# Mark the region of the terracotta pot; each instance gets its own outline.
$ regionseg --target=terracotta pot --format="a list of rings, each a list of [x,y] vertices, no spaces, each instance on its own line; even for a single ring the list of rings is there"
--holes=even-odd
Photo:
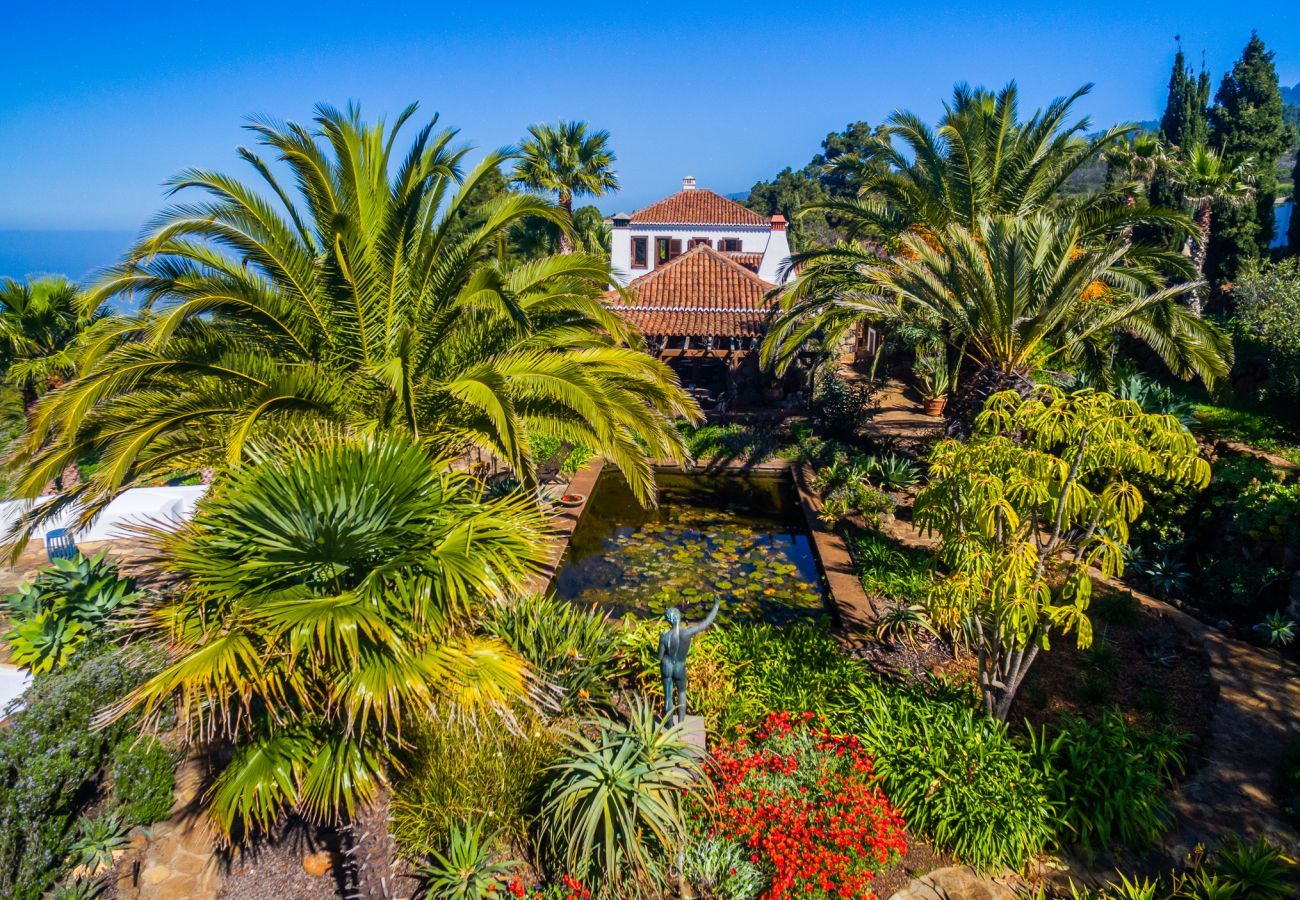
[[[947,400],[946,395],[941,397],[925,399],[923,409],[925,416],[936,417],[942,416]]]

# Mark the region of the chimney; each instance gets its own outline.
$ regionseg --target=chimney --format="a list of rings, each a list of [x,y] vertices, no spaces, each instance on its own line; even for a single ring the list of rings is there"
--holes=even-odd
[[[683,178],[682,186],[682,190],[696,190],[696,180],[694,176],[687,176]]]
[[[623,212],[617,212],[609,219],[605,221],[614,228],[625,228],[629,227],[630,221],[630,214]]]
[[[785,231],[787,227],[787,220],[782,214],[775,214],[771,216],[771,231]]]

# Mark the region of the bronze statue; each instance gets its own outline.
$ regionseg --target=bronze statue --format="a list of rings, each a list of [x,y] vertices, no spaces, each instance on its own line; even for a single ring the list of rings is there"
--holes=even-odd
[[[686,662],[691,640],[711,626],[719,610],[720,600],[715,599],[712,609],[703,621],[694,625],[683,626],[680,609],[673,607],[666,610],[665,617],[671,627],[669,631],[662,633],[659,640],[658,654],[665,695],[665,722],[669,724],[679,724],[685,720],[687,709],[686,684]],[[676,710],[674,702],[674,688],[676,692]]]

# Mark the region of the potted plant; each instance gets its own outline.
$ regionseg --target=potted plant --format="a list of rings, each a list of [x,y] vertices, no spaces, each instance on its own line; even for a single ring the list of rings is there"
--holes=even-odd
[[[940,354],[918,354],[914,370],[918,387],[923,399],[923,410],[925,415],[935,417],[942,416],[946,404],[950,381],[944,356]]]

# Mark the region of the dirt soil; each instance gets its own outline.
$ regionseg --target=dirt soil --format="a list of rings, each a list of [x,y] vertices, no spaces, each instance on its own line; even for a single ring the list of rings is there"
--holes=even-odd
[[[1091,720],[1110,707],[1118,707],[1130,723],[1150,728],[1165,727],[1190,738],[1190,757],[1195,757],[1208,735],[1218,693],[1211,676],[1209,659],[1201,643],[1161,612],[1142,606],[1115,589],[1099,583],[1094,586],[1094,646],[1081,652],[1070,639],[1057,639],[1049,652],[1042,653],[1031,669],[1011,714],[1011,721],[1027,721],[1039,728],[1071,713]]]

